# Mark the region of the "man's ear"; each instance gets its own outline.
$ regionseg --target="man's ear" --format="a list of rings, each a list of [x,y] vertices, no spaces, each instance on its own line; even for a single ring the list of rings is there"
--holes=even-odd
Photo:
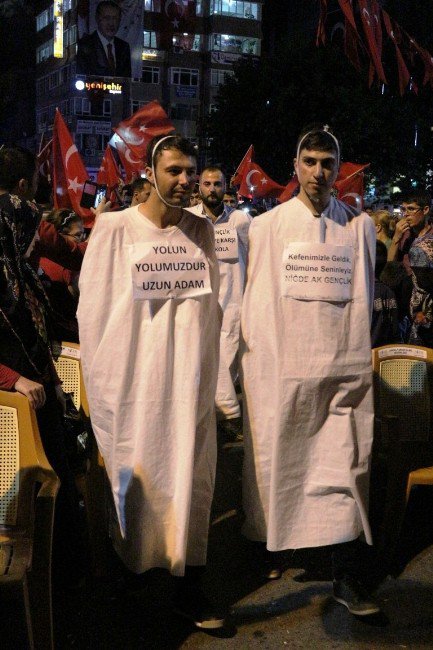
[[[297,158],[295,158],[293,159],[294,167],[296,174],[298,173],[298,162]]]
[[[19,194],[24,196],[27,192],[29,188],[29,184],[27,180],[25,178],[21,178],[18,182],[17,185],[17,189]]]
[[[149,181],[152,186],[154,186],[154,176],[152,168],[150,166],[146,166],[145,169],[145,173],[146,177]]]

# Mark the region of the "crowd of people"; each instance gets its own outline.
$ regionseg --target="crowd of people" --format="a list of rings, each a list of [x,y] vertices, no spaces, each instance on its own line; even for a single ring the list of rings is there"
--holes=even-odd
[[[175,583],[174,609],[204,630],[224,626],[226,613],[207,599],[200,586],[206,563],[209,520],[215,480],[217,429],[224,438],[244,444],[243,495],[244,535],[263,546],[268,578],[280,577],[279,551],[327,546],[332,556],[333,597],[354,615],[367,616],[381,611],[371,592],[378,583],[378,561],[386,576],[386,564],[375,555],[368,513],[369,476],[373,435],[371,347],[406,342],[433,347],[433,231],[430,221],[431,200],[427,193],[416,191],[401,198],[401,218],[395,221],[388,211],[362,212],[334,198],[332,190],[340,165],[340,143],[327,127],[312,124],[299,135],[294,165],[301,188],[295,198],[255,217],[240,209],[235,189],[227,187],[224,171],[212,165],[202,169],[197,181],[197,151],[188,140],[176,135],[154,138],[148,146],[146,176],[123,188],[125,205],[111,213],[104,200],[97,209],[91,237],[87,238],[81,218],[69,209],[45,209],[43,218],[34,200],[38,176],[36,158],[23,148],[3,147],[0,151],[0,388],[24,393],[35,410],[45,451],[62,484],[57,505],[55,546],[70,558],[61,565],[74,567],[74,556],[82,550],[78,505],[79,497],[63,443],[62,416],[66,401],[55,369],[56,341],[79,341],[92,427],[110,482],[118,524],[112,531],[113,546],[127,568],[138,575],[154,567],[168,569]]]

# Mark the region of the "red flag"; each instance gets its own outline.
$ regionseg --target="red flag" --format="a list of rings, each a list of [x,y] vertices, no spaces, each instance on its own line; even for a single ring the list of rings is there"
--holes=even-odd
[[[76,146],[59,110],[56,108],[53,131],[53,182],[54,208],[70,208],[83,218],[85,226],[89,226],[93,224],[94,216],[90,210],[85,209],[80,206],[80,202],[84,183],[88,178],[87,172]]]
[[[337,179],[334,186],[336,188],[338,198],[348,204],[360,209],[363,207],[364,185],[364,175],[363,170],[368,167],[370,163],[363,164],[347,163],[342,163]]]
[[[196,0],[172,0],[168,2],[164,2],[164,6],[159,16],[159,22],[157,32],[158,41],[156,46],[160,49],[171,49],[173,44],[173,35],[176,34],[182,36],[189,33],[196,34]]]
[[[111,147],[107,145],[97,176],[97,180],[98,184],[105,185],[107,186],[107,194],[108,195],[113,207],[117,202],[117,196],[114,190],[119,186],[119,182],[123,180],[118,166],[113,154]]]
[[[241,161],[238,166],[231,180],[231,184],[232,186],[241,184],[245,174],[245,170],[250,162],[251,162],[254,156],[254,148],[251,144],[246,153]]]
[[[119,123],[117,127],[113,129],[118,136],[123,140],[133,154],[135,158],[145,158],[147,145],[152,138],[157,135],[167,135],[175,130],[173,125],[166,113],[158,101],[155,100],[148,103],[138,110],[129,118]]]
[[[296,173],[290,180],[285,187],[284,191],[282,193],[278,198],[279,202],[282,203],[287,201],[292,198],[295,191],[299,186],[299,181]]]
[[[278,198],[285,188],[284,186],[278,184],[269,177],[261,168],[257,163],[250,161],[245,168],[245,172],[238,193],[245,197],[252,198],[258,198],[273,197]]]
[[[380,20],[377,19],[375,11],[370,12],[368,9],[366,0],[358,0],[361,13],[361,17],[364,30],[366,36],[372,64],[379,78],[383,83],[387,83],[381,60],[382,40],[382,34]]]
[[[134,154],[120,137],[115,133],[110,140],[109,145],[116,149],[125,172],[127,184],[134,178],[138,177],[145,168],[146,164],[145,159],[136,157]]]
[[[52,173],[51,165],[52,151],[53,138],[47,141],[44,136],[41,141],[40,148],[39,152],[37,156],[39,175],[46,179],[47,183],[51,183]]]
[[[384,10],[382,10],[383,19],[388,34],[394,43],[396,54],[399,77],[399,84],[400,94],[403,95],[410,81],[410,74],[404,60],[397,42],[401,42],[401,34],[398,25],[392,21],[388,13]],[[397,41],[397,36],[399,40]]]
[[[319,46],[321,44],[325,44],[326,33],[325,30],[325,25],[327,14],[327,0],[320,0],[320,14],[318,28],[316,38],[316,46]]]
[[[358,44],[361,44],[361,40],[356,27],[356,24],[353,12],[351,0],[338,0],[341,9],[344,14],[345,20],[344,49],[347,57],[358,71],[361,71],[361,66],[358,49]]]

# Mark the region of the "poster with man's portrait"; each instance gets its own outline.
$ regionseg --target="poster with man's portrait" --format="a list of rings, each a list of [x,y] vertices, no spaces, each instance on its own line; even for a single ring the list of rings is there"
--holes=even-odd
[[[90,0],[78,4],[78,34],[79,38],[77,46],[77,74],[96,77],[134,77],[141,78],[143,39],[143,10],[144,4],[142,0]]]

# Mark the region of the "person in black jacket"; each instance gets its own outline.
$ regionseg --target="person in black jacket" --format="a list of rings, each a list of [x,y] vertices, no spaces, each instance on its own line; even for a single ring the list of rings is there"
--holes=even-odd
[[[85,35],[78,41],[77,60],[77,73],[82,74],[100,76],[131,77],[131,56],[129,43],[115,36],[120,26],[121,14],[120,6],[112,0],[103,0],[97,4],[95,17],[98,29],[90,34]]]

